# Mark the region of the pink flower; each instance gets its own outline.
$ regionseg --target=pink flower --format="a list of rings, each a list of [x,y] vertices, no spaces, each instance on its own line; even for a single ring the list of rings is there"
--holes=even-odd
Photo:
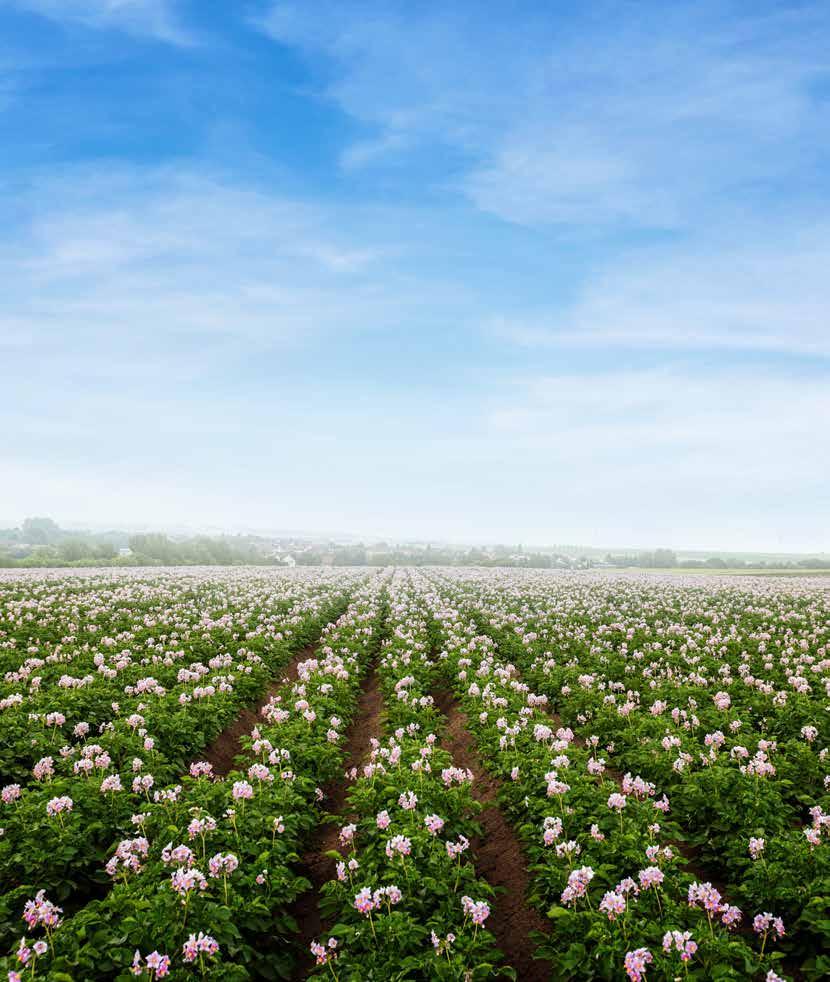
[[[384,886],[375,891],[373,895],[373,902],[375,907],[379,908],[382,903],[386,903],[388,907],[399,904],[403,897],[402,891],[395,885]]]
[[[615,920],[617,916],[625,912],[626,908],[626,900],[625,896],[614,891],[610,891],[605,893],[599,906],[599,910],[607,915],[609,921]]]
[[[398,803],[401,808],[405,810],[413,810],[417,807],[418,800],[417,796],[412,791],[408,791],[401,794],[398,800]]]
[[[270,782],[274,780],[274,778],[269,768],[263,764],[259,763],[255,763],[249,767],[247,774],[250,781],[256,780],[260,782]]]
[[[561,896],[561,900],[565,905],[569,905],[587,894],[587,889],[589,882],[594,878],[594,870],[590,867],[584,866],[572,871],[569,876],[567,885]]]
[[[636,883],[631,877],[627,877],[620,882],[615,889],[617,893],[626,894],[632,891],[635,895],[635,896],[639,894],[639,888]]]
[[[470,917],[476,926],[482,926],[489,916],[491,911],[488,904],[484,901],[475,901],[468,896],[462,896],[462,907],[466,917]]]
[[[753,860],[757,860],[763,852],[765,848],[765,839],[761,838],[751,837],[749,841],[748,851]]]
[[[233,854],[229,853],[224,855],[221,853],[216,853],[208,862],[209,876],[215,878],[233,873],[238,868],[239,864],[238,858]]]
[[[764,912],[755,916],[753,923],[753,928],[756,933],[762,933],[766,936],[771,929],[778,938],[784,937],[785,929],[782,919],[768,912]]]
[[[328,947],[316,941],[310,944],[310,948],[311,952],[315,957],[317,965],[324,965],[336,957],[335,950],[337,946],[336,938],[329,938],[328,943]]]
[[[570,785],[557,779],[548,780],[547,789],[547,797],[561,796],[567,793],[570,789]]]
[[[460,856],[469,846],[469,841],[465,836],[461,835],[457,843],[449,841],[445,842],[446,851],[449,858],[453,859]]]
[[[702,906],[709,914],[719,912],[721,905],[721,894],[708,882],[705,883],[694,883],[689,886],[688,891],[688,903],[690,907]]]
[[[657,888],[664,882],[664,874],[657,866],[650,866],[638,872],[638,878],[643,891],[652,888]]]
[[[63,813],[70,813],[73,809],[74,804],[73,799],[67,796],[61,796],[50,799],[47,803],[46,808],[47,815],[51,817],[58,815],[59,816]]]
[[[35,765],[33,769],[33,775],[38,781],[47,780],[54,776],[54,760],[50,755],[39,760]]]
[[[370,916],[371,912],[375,909],[377,905],[374,900],[370,888],[365,887],[356,894],[353,905],[358,912],[366,916]]]
[[[738,907],[726,904],[720,908],[721,919],[724,926],[731,930],[739,924],[742,919],[742,912]]]
[[[156,978],[164,978],[169,974],[170,966],[170,960],[169,956],[160,954],[158,951],[154,951],[147,955],[145,960],[147,970],[152,980],[154,972]],[[142,959],[139,951],[136,949],[132,965],[130,970],[132,974],[138,976],[143,974],[144,968],[141,963]]]
[[[30,948],[27,946],[25,938],[21,938],[18,945],[17,954],[18,961],[23,965],[27,965],[31,957],[32,952]]]
[[[431,934],[431,940],[437,956],[439,957],[451,948],[456,939],[455,934],[449,933],[443,941],[432,929]]]
[[[215,939],[209,935],[205,935],[200,931],[198,935],[191,934],[183,946],[183,959],[187,964],[195,961],[199,954],[205,954],[212,958],[219,950],[219,946]]]
[[[105,869],[109,876],[116,876],[119,870],[127,872],[139,873],[143,867],[142,860],[146,858],[149,852],[149,841],[144,837],[138,837],[133,839],[122,840],[118,845],[114,854],[107,863]]]
[[[60,915],[64,910],[47,899],[44,890],[39,890],[34,899],[26,901],[22,917],[30,929],[40,925],[47,929],[55,929],[61,922]]]
[[[210,832],[215,831],[217,827],[216,820],[209,815],[202,818],[193,818],[188,825],[188,830],[189,838],[193,839],[199,836],[203,836]]]
[[[404,857],[411,854],[411,841],[408,837],[401,835],[396,835],[387,841],[385,849],[388,858],[394,858],[396,852]]]
[[[682,932],[676,931],[667,931],[663,938],[663,948],[666,953],[670,953],[674,948],[680,955],[681,962],[689,962],[697,950],[698,946],[691,936],[691,931]]]
[[[180,895],[182,904],[187,904],[189,897],[192,892],[197,890],[201,891],[206,890],[208,886],[207,881],[201,872],[195,868],[186,868],[182,867],[174,871],[171,875],[171,886],[174,891]]]
[[[633,982],[641,982],[645,977],[647,965],[653,963],[653,957],[648,949],[644,948],[640,948],[626,953],[624,961],[625,970],[629,979]]]

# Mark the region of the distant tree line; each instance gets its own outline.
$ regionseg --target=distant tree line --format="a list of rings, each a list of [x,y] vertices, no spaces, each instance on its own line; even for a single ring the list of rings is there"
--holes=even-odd
[[[602,561],[597,555],[567,555],[556,546],[548,550],[527,550],[520,546],[497,545],[487,548],[435,547],[431,545],[396,546],[381,542],[368,547],[363,543],[314,545],[309,540],[289,539],[274,540],[255,535],[174,537],[161,533],[132,534],[116,530],[98,533],[64,530],[51,518],[27,518],[19,528],[0,530],[0,567],[168,566],[173,565],[280,565],[286,560],[305,566],[424,566],[428,565],[576,569],[585,569],[598,566],[658,569],[766,569],[775,570],[830,569],[830,560],[822,558],[748,560],[724,555],[698,559],[679,559],[674,550],[663,548],[635,553],[606,554]]]
[[[251,565],[275,563],[269,543],[254,537],[237,536],[217,537],[200,536],[178,540],[159,533],[129,535],[125,532],[79,533],[62,529],[50,518],[31,518],[25,520],[19,529],[0,530],[0,567],[62,567],[107,566],[218,565]]]
[[[814,557],[790,560],[755,560],[749,561],[736,557],[713,556],[702,559],[679,559],[674,551],[669,549],[657,549],[635,554],[614,555],[609,553],[605,557],[605,565],[617,567],[698,569],[769,569],[773,570],[830,569],[830,560]]]

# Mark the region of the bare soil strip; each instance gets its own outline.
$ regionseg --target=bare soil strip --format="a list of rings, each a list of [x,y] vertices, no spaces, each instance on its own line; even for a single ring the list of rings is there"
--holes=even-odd
[[[319,906],[319,897],[322,886],[334,876],[334,861],[324,853],[338,848],[340,823],[322,823],[317,826],[303,859],[303,872],[312,881],[312,888],[296,900],[292,912],[299,925],[301,953],[292,978],[305,979],[315,965],[309,950],[310,943],[320,938],[324,928]],[[373,664],[360,695],[356,712],[346,734],[346,753],[344,770],[359,766],[368,757],[371,747],[370,738],[379,734],[382,699],[376,669]],[[343,815],[351,782],[341,779],[324,788],[327,811],[334,815]]]
[[[237,757],[243,753],[242,739],[250,735],[251,731],[260,721],[260,710],[279,689],[283,687],[286,679],[296,680],[298,663],[314,657],[318,644],[312,644],[295,653],[281,674],[279,679],[275,679],[256,703],[243,709],[235,719],[196,759],[209,762],[213,767],[215,776],[224,777],[233,769]]]
[[[546,982],[550,977],[550,965],[532,958],[536,946],[529,936],[534,931],[548,933],[549,923],[526,900],[529,883],[527,859],[515,834],[497,804],[499,782],[483,767],[468,730],[466,717],[448,690],[436,690],[433,694],[436,704],[447,719],[446,730],[439,746],[450,753],[456,766],[470,769],[475,777],[472,787],[473,796],[485,806],[479,817],[484,833],[473,844],[477,872],[493,886],[505,889],[495,900],[493,916],[488,926],[495,936],[508,964],[515,968],[520,982]]]

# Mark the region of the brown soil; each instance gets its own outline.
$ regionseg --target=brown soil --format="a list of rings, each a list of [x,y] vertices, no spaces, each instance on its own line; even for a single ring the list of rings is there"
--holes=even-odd
[[[293,977],[300,980],[307,977],[315,964],[309,950],[310,942],[319,939],[324,929],[324,924],[319,907],[319,894],[322,886],[334,876],[334,861],[324,853],[337,848],[341,822],[331,822],[318,825],[303,859],[303,872],[312,881],[312,888],[298,898],[291,912],[299,924],[301,952]],[[359,699],[356,712],[346,734],[346,753],[344,770],[359,766],[370,753],[370,737],[379,735],[382,699],[376,671],[373,665]],[[326,809],[330,814],[345,817],[346,800],[351,783],[341,779],[324,788]]]
[[[196,759],[207,761],[212,764],[215,776],[225,777],[233,768],[236,760],[243,752],[242,739],[250,735],[253,728],[260,722],[260,710],[269,700],[287,681],[296,679],[298,664],[314,656],[317,645],[311,645],[295,653],[284,669],[279,679],[274,681],[256,703],[243,709],[236,718]]]
[[[470,769],[476,777],[472,787],[474,797],[485,806],[479,817],[482,827],[482,836],[473,843],[477,872],[493,886],[504,890],[495,900],[492,919],[488,926],[495,936],[507,962],[515,968],[519,982],[546,982],[550,977],[550,968],[543,962],[532,959],[532,953],[537,945],[529,938],[532,931],[547,933],[548,923],[526,900],[529,882],[526,857],[517,838],[497,804],[499,782],[487,772],[474,748],[466,717],[448,691],[433,692],[436,704],[447,719],[446,731],[441,741],[441,747],[453,756],[454,765]]]

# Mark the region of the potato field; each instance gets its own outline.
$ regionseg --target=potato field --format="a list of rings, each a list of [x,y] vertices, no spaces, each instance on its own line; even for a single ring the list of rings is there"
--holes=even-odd
[[[370,570],[326,567],[289,569],[195,568],[0,573],[0,949],[3,977],[16,980],[365,980],[818,979],[830,977],[830,582],[812,579],[440,568]]]

